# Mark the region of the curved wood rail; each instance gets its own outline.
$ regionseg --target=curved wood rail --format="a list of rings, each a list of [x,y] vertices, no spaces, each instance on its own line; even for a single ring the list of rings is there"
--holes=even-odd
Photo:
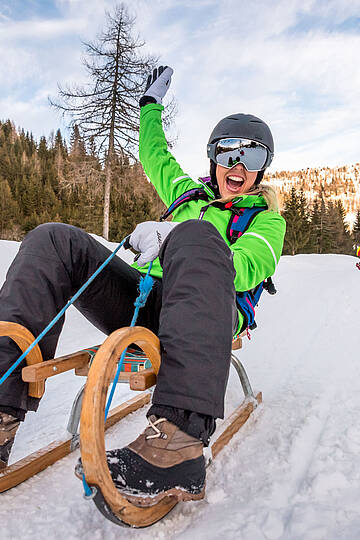
[[[90,368],[83,400],[80,427],[80,444],[82,461],[86,480],[90,486],[95,486],[101,491],[102,495],[113,514],[125,524],[137,527],[145,527],[154,523],[166,515],[177,503],[177,499],[173,497],[167,497],[154,506],[146,508],[140,508],[127,501],[114,486],[107,464],[104,435],[104,419],[106,399],[108,388],[115,371],[118,359],[125,348],[132,343],[138,345],[146,354],[152,364],[154,371],[158,373],[160,366],[160,341],[150,330],[140,327],[128,327],[117,330],[110,335],[99,349]]]
[[[18,346],[23,353],[28,348],[35,339],[32,333],[23,326],[17,323],[2,321],[0,321],[0,337],[10,337]],[[28,395],[32,397],[40,398],[43,396],[45,389],[45,381],[39,381],[37,382],[30,382],[28,386]],[[36,345],[26,357],[26,361],[27,365],[31,365],[39,363],[43,361],[42,355],[38,344]]]

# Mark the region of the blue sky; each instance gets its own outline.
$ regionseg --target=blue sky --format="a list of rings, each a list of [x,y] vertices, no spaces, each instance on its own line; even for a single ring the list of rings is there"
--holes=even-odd
[[[358,57],[360,49],[360,0],[188,0],[135,0],[125,3],[137,18],[137,30],[146,42],[147,51],[160,55],[162,62],[175,68],[170,93],[176,97],[179,112],[176,121],[177,144],[173,151],[184,170],[194,176],[207,174],[206,144],[209,133],[220,118],[234,112],[247,112],[259,116],[268,122],[274,134],[276,152],[272,170],[341,165],[360,161],[360,63]],[[66,123],[48,104],[48,96],[56,96],[58,83],[81,83],[86,81],[81,59],[83,50],[81,40],[92,40],[103,24],[105,8],[110,11],[116,2],[108,0],[0,0],[0,119],[11,118],[16,125],[33,132],[37,139],[60,127],[65,132]]]

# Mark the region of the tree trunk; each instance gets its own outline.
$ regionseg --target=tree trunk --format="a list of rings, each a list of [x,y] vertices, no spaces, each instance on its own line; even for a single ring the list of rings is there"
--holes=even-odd
[[[113,158],[114,156],[114,138],[115,126],[116,106],[117,88],[118,84],[119,68],[120,44],[120,24],[118,24],[117,43],[115,74],[112,92],[112,107],[110,128],[109,135],[109,142],[107,160],[106,158],[105,172],[106,176],[104,194],[104,206],[103,229],[103,237],[109,241],[110,206],[111,178]]]
[[[104,194],[104,201],[103,224],[103,237],[107,240],[109,240],[109,233],[110,211],[110,202],[111,180],[111,163],[110,159],[107,159],[106,164],[106,172]]]

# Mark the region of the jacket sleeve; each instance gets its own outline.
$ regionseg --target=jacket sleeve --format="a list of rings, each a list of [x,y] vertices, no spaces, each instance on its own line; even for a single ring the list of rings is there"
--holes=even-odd
[[[230,247],[234,255],[234,266],[236,271],[235,284],[236,291],[245,291],[253,288],[266,278],[274,274],[282,252],[286,226],[284,218],[276,212],[270,211],[263,211],[258,214],[244,234]]]
[[[168,206],[179,196],[185,191],[194,187],[199,186],[182,169],[168,149],[167,143],[162,126],[161,113],[165,107],[158,104],[149,104],[142,107],[140,113],[139,156],[146,175],[147,175],[163,202]]]

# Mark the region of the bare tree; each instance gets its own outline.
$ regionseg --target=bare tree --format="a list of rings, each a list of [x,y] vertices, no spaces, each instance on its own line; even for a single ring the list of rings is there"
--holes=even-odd
[[[106,12],[106,26],[95,42],[85,43],[86,55],[83,61],[89,77],[89,83],[84,86],[75,86],[63,88],[59,85],[59,102],[50,99],[50,103],[63,113],[71,116],[71,124],[79,127],[86,142],[96,142],[100,158],[103,160],[105,177],[103,235],[108,240],[109,230],[110,196],[112,180],[112,167],[115,161],[123,163],[136,159],[139,125],[139,99],[144,91],[147,75],[153,68],[157,60],[154,56],[141,54],[140,50],[144,44],[134,33],[135,18],[130,16],[125,6],[121,4],[115,7],[113,13]],[[173,102],[168,106],[165,124],[169,124],[176,108]]]

